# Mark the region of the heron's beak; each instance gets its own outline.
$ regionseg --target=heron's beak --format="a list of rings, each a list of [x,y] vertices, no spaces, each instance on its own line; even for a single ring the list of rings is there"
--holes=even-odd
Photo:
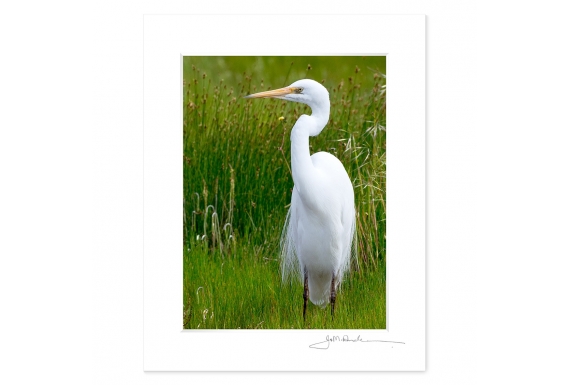
[[[290,87],[284,87],[286,88],[282,88],[253,94],[243,97],[246,98],[273,98],[290,94],[294,92],[294,88]]]

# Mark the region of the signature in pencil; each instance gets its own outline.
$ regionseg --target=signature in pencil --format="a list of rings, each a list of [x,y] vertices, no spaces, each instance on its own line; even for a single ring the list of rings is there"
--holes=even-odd
[[[320,342],[314,343],[308,346],[309,348],[325,350],[329,348],[331,343],[340,342],[359,342],[368,343],[373,342],[382,343],[405,344],[404,342],[393,341],[381,340],[366,340],[362,339],[360,335],[354,339],[350,339],[348,335],[338,336],[331,336],[327,335],[325,340]]]

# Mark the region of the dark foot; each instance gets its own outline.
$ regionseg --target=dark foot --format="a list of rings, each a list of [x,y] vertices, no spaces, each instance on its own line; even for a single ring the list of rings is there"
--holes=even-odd
[[[303,313],[303,318],[305,322],[306,317],[306,313],[307,301],[309,296],[308,281],[308,274],[306,270],[305,269],[304,276],[304,292],[303,296],[304,300]]]
[[[331,314],[333,321],[334,319],[334,310],[336,298],[335,278],[335,274],[333,272],[331,283],[331,288],[330,290],[331,294],[330,298],[331,306]]]

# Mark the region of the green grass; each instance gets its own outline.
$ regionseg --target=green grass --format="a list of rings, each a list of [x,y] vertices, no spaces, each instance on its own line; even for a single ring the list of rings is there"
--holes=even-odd
[[[183,62],[184,186],[184,315],[183,328],[385,328],[386,202],[385,198],[386,172],[385,156],[386,146],[385,57],[185,57]],[[355,188],[359,256],[338,295],[334,323],[330,318],[330,308],[321,309],[311,304],[308,308],[307,321],[302,320],[302,287],[298,282],[282,285],[279,270],[279,239],[289,204],[293,185],[290,169],[290,129],[301,114],[310,114],[310,108],[301,104],[275,100],[245,100],[242,96],[258,91],[282,87],[305,77],[321,81],[329,91],[331,98],[331,117],[325,130],[316,138],[311,138],[311,152],[326,151],[338,157],[345,166]]]
[[[192,329],[199,328],[281,329],[300,328],[344,328],[382,329],[386,326],[385,303],[385,274],[383,265],[376,269],[362,269],[358,272],[353,272],[343,284],[336,301],[334,322],[330,314],[330,306],[322,309],[310,303],[307,306],[306,322],[303,322],[302,312],[303,308],[302,285],[298,282],[282,285],[279,270],[279,263],[275,256],[254,248],[240,247],[233,254],[225,255],[205,249],[184,252],[184,288],[185,298],[184,327]]]

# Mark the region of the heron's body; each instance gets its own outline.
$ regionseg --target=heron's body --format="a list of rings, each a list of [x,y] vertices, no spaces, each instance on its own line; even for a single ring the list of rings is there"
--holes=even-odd
[[[330,301],[333,315],[336,291],[349,267],[355,235],[355,212],[353,187],[349,177],[341,162],[329,153],[321,152],[310,155],[309,146],[309,137],[318,135],[329,121],[330,105],[328,91],[322,85],[312,80],[304,79],[278,90],[263,92],[248,96],[253,98],[262,97],[272,97],[304,103],[311,106],[312,115],[302,115],[295,124],[291,133],[291,163],[294,185],[291,204],[281,239],[282,270],[284,281],[291,275],[297,275],[305,285],[304,296],[304,316],[307,299],[319,306],[324,306]]]
[[[332,276],[333,272],[338,277],[336,283],[337,287],[341,283],[342,278],[348,267],[351,253],[352,235],[354,223],[354,196],[351,182],[343,166],[337,158],[327,152],[320,152],[310,156],[314,169],[313,183],[310,187],[298,188],[296,183],[293,190],[288,227],[284,231],[284,237],[290,237],[299,265],[299,276],[304,277],[304,268],[308,274],[309,298],[316,305],[324,306],[329,302]],[[292,258],[292,250],[284,250],[283,258]]]

